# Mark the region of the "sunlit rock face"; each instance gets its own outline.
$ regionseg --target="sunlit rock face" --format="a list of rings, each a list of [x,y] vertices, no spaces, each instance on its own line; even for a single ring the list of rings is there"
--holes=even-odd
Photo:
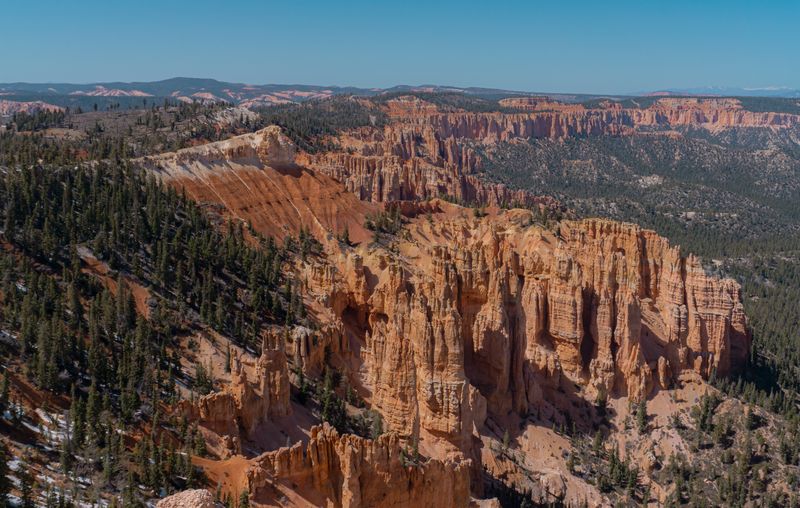
[[[364,248],[333,259],[339,263],[330,300],[346,324],[344,332],[359,340],[360,378],[370,397],[370,402],[383,413],[390,428],[407,437],[420,436],[440,457],[471,450],[473,430],[482,426],[487,414],[503,415],[513,410],[523,416],[537,409],[547,391],[581,389],[580,397],[591,402],[600,394],[626,396],[638,401],[659,388],[667,388],[688,371],[700,378],[727,374],[746,365],[750,343],[738,285],[733,280],[720,280],[706,275],[696,257],[686,257],[656,234],[632,225],[603,220],[563,221],[556,233],[530,224],[531,212],[511,210],[476,219],[470,211],[441,202],[441,213],[413,219],[392,252]]]

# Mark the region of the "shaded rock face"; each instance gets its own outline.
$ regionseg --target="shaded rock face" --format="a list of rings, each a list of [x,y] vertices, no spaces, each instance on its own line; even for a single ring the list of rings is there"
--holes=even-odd
[[[360,353],[364,385],[391,430],[435,444],[435,454],[441,456],[470,451],[473,430],[482,426],[487,414],[503,415],[512,410],[524,415],[539,408],[548,392],[565,398],[578,387],[581,398],[592,401],[600,393],[642,399],[659,387],[669,387],[679,375],[689,373],[706,378],[713,372],[723,376],[746,365],[750,343],[738,285],[732,281],[707,277],[696,257],[682,257],[677,249],[653,233],[631,225],[602,220],[562,223],[558,236],[529,224],[530,213],[517,210],[482,219],[436,216],[432,222],[417,218],[407,226],[408,240],[399,241],[397,256],[381,250],[357,254],[357,262],[343,262],[340,282],[351,291],[338,290],[330,296],[338,309],[357,309],[363,321],[347,333],[365,330]]]
[[[242,451],[242,440],[253,436],[260,424],[268,420],[291,414],[290,391],[288,367],[281,337],[276,334],[269,334],[264,338],[261,355],[254,364],[254,380],[249,379],[240,361],[236,360],[232,366],[231,383],[222,390],[201,397],[193,403],[187,400],[181,401],[176,411],[192,422],[197,422],[205,434],[206,440],[211,450],[220,457],[226,457]]]
[[[369,440],[350,435],[339,436],[333,428],[326,424],[311,428],[311,436],[307,445],[299,443],[290,448],[284,448],[263,454],[253,459],[246,473],[248,489],[254,502],[265,506],[283,506],[287,503],[286,492],[291,491],[292,505],[352,508],[421,506],[454,507],[469,507],[469,461],[455,462],[429,459],[420,464],[408,465],[403,462],[400,439],[394,434],[384,435],[375,440]]]

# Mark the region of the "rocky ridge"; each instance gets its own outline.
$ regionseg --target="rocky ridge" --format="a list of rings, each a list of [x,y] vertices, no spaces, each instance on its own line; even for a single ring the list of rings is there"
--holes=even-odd
[[[194,200],[213,207],[221,205],[229,216],[235,219],[246,220],[262,233],[282,240],[287,234],[296,235],[305,228],[319,237],[348,228],[354,240],[361,240],[370,234],[363,228],[363,218],[375,208],[342,189],[330,176],[311,171],[295,163],[295,148],[289,139],[282,135],[278,127],[271,126],[262,130],[223,141],[139,159],[138,163],[162,180],[178,185]]]
[[[407,199],[428,199],[445,195],[467,204],[509,205],[531,207],[556,205],[553,200],[510,189],[502,185],[489,184],[474,176],[481,168],[480,149],[484,146],[505,142],[517,142],[537,138],[562,139],[573,137],[609,135],[614,136],[629,135],[654,129],[668,133],[673,129],[696,128],[718,131],[730,128],[753,127],[779,129],[800,125],[800,115],[785,113],[747,111],[736,99],[663,98],[644,108],[626,108],[616,102],[606,101],[593,109],[580,104],[566,104],[539,97],[502,99],[499,103],[508,111],[482,112],[443,109],[414,96],[405,96],[387,101],[385,108],[390,120],[383,129],[366,127],[339,135],[337,141],[343,150],[311,155],[304,158],[303,163],[342,182],[347,189],[363,199],[378,202]]]
[[[157,503],[156,508],[214,508],[215,504],[211,493],[203,489],[196,489],[181,492],[165,498],[161,500]]]
[[[431,459],[419,462],[407,455],[398,436],[390,433],[373,440],[369,440],[350,435],[341,436],[329,425],[313,427],[308,444],[297,443],[291,447],[269,452],[252,459],[246,473],[246,485],[256,504],[277,504],[282,496],[304,499],[296,505],[321,506],[340,506],[344,508],[379,506],[395,507],[416,506],[464,507],[470,505],[469,484],[469,464],[465,462],[454,462]]]
[[[41,101],[16,101],[0,99],[0,116],[10,116],[19,113],[33,114],[39,111],[49,111],[53,112],[58,111],[64,111],[63,107],[58,106]]]

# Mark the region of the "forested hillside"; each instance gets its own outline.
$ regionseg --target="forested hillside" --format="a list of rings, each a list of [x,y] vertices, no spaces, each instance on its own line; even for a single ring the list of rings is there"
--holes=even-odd
[[[197,205],[124,164],[101,164],[92,169],[71,169],[48,166],[6,171],[0,183],[0,202],[4,203],[0,257],[0,328],[3,370],[2,405],[12,418],[1,425],[18,427],[17,432],[4,427],[29,448],[13,450],[13,456],[25,459],[24,468],[37,471],[56,468],[58,481],[48,489],[47,497],[94,500],[119,492],[125,506],[136,506],[139,499],[198,484],[198,473],[191,464],[191,455],[203,455],[205,444],[190,422],[164,417],[163,408],[185,397],[205,394],[216,388],[213,374],[200,362],[191,371],[181,364],[181,338],[201,328],[215,329],[246,350],[260,348],[262,328],[272,323],[291,324],[302,322],[306,312],[282,266],[293,253],[268,238],[262,238],[239,223],[212,223]],[[28,413],[31,401],[31,396],[38,406],[36,414]],[[64,404],[70,405],[65,419],[58,414]],[[35,422],[52,418],[53,426]],[[9,493],[5,483],[1,495]]]

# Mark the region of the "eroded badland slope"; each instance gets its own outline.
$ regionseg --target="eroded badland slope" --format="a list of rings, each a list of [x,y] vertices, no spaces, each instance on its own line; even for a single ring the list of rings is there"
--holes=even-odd
[[[647,413],[680,449],[686,437],[667,427],[671,412],[688,414],[688,408],[712,389],[705,381],[711,376],[726,376],[747,367],[751,342],[736,282],[707,276],[696,257],[685,256],[654,233],[629,224],[591,220],[542,223],[539,210],[487,208],[478,212],[439,199],[383,204],[393,193],[361,194],[364,202],[347,193],[340,181],[313,168],[321,158],[294,153],[292,144],[278,129],[271,128],[247,136],[146,160],[145,164],[166,181],[202,201],[219,203],[223,215],[246,221],[266,234],[307,227],[320,243],[320,254],[294,264],[303,296],[316,325],[279,334],[262,353],[286,357],[269,369],[263,355],[253,381],[244,376],[224,391],[200,398],[195,414],[223,462],[201,462],[213,478],[232,492],[246,488],[258,504],[370,506],[442,505],[465,506],[469,500],[510,486],[538,501],[601,504],[618,495],[630,500],[650,496],[663,501],[672,490],[651,474],[655,463],[670,456],[645,433],[627,439],[625,429],[640,401],[659,400]],[[265,432],[298,439],[291,428],[308,411],[290,397],[289,384],[299,388],[330,371],[338,373],[336,392],[346,398],[348,415],[379,414],[382,430],[391,433],[374,442],[339,435],[331,429],[304,430],[298,437],[307,444],[255,455]],[[610,493],[591,476],[601,471],[612,452],[643,472],[635,488],[624,494]],[[579,455],[579,443],[600,431],[609,438],[606,448],[580,474],[568,458]],[[270,405],[251,401],[279,398],[279,414],[270,414]],[[689,394],[682,400],[663,396],[681,390]],[[254,191],[253,182],[262,182],[269,193]],[[624,446],[653,447],[647,454]],[[435,488],[449,493],[433,502]],[[350,242],[341,241],[344,230],[349,232]],[[596,404],[613,400],[610,409]],[[645,454],[653,464],[642,465]]]

